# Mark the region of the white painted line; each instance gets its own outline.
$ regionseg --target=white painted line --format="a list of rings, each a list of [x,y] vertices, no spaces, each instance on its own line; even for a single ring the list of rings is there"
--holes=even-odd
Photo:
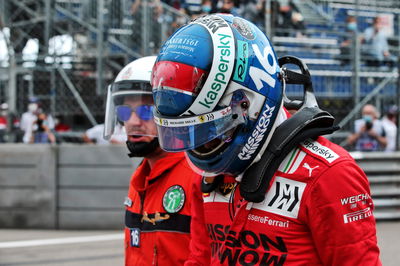
[[[124,237],[124,235],[120,233],[116,234],[103,235],[91,236],[70,237],[60,238],[48,239],[30,240],[14,241],[4,242],[0,242],[0,248],[12,248],[27,247],[36,246],[53,245],[66,244],[83,243],[103,241],[116,240],[122,240]]]

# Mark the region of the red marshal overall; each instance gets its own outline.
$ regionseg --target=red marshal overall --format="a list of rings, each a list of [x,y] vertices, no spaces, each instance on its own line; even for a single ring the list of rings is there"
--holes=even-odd
[[[204,216],[211,248],[211,265],[376,265],[381,265],[377,243],[373,205],[367,178],[364,173],[346,151],[320,136],[316,141],[304,141],[286,157],[275,174],[264,201],[260,203],[253,203],[243,200],[239,193],[238,184],[233,177],[225,177],[224,182],[215,191],[203,195],[204,204],[195,214],[201,218],[193,217],[192,230],[195,234],[197,226],[201,230],[204,225],[197,221]],[[205,265],[201,261],[191,258],[186,265]]]
[[[183,153],[169,153],[167,156],[157,161],[151,171],[146,158],[134,173],[131,179],[128,196],[125,201],[126,210],[125,223],[125,265],[183,265],[184,261],[188,258],[189,252],[191,212],[191,203],[192,185],[195,178],[200,180],[200,176],[194,173],[188,165],[186,161]]]

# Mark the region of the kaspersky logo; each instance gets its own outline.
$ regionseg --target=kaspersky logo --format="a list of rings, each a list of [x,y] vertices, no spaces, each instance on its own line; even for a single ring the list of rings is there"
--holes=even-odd
[[[235,45],[233,31],[226,21],[218,16],[212,15],[210,16],[206,16],[198,19],[193,22],[206,28],[212,39],[213,55],[212,65],[207,78],[202,89],[192,104],[184,113],[185,115],[201,114],[208,113],[214,109],[223,95],[229,82],[231,76],[234,69],[235,51]]]
[[[259,146],[263,138],[270,123],[270,119],[273,114],[274,109],[275,111],[275,106],[271,107],[267,104],[266,103],[266,108],[262,114],[261,118],[259,119],[256,127],[252,133],[252,135],[248,138],[247,142],[243,148],[242,149],[238,156],[240,160],[249,160],[251,157],[255,152]]]
[[[211,85],[210,89],[207,93],[205,97],[199,101],[199,105],[200,104],[210,109],[213,107],[209,106],[213,104],[216,99],[222,87],[222,85],[226,85],[229,78],[230,77],[226,75],[230,64],[230,60],[229,56],[231,55],[232,44],[233,40],[231,36],[224,34],[217,34],[219,37],[219,43],[217,47],[219,56],[218,72],[216,72]]]

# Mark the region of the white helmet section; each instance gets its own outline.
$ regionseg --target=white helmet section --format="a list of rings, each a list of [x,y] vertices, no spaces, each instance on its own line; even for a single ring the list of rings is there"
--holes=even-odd
[[[151,76],[151,72],[154,64],[157,57],[155,56],[146,56],[133,61],[127,65],[120,71],[115,79],[114,83],[115,83],[126,80],[141,81],[146,81],[150,82]]]
[[[118,74],[113,83],[108,86],[107,93],[104,132],[104,138],[108,140],[114,135],[122,134],[127,135],[148,135],[144,132],[139,132],[135,129],[133,129],[129,132],[123,128],[124,123],[130,116],[134,112],[146,122],[153,122],[152,109],[152,91],[150,83],[152,69],[156,60],[156,56],[147,56],[135,60],[126,65]],[[123,102],[128,98],[139,102],[138,106],[130,106]]]

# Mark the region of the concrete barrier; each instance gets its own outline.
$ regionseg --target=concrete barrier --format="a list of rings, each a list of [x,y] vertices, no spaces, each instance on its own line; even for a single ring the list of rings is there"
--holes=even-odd
[[[57,146],[43,145],[5,144],[0,146],[0,228],[37,228],[60,229],[100,229],[123,228],[124,212],[123,202],[127,193],[130,176],[142,159],[128,159],[126,147],[122,145],[101,146],[89,145],[61,145]]]
[[[58,146],[35,144],[30,145],[20,144],[1,144],[0,149],[0,228],[35,228],[58,229],[123,229],[124,213],[123,202],[127,192],[131,174],[138,165],[142,159],[130,159],[127,155],[127,148],[123,145],[104,146],[63,144]],[[399,219],[400,215],[398,208],[400,200],[398,189],[400,182],[399,176],[400,170],[400,153],[387,154],[383,153],[353,153],[360,166],[366,171],[371,183],[372,196],[376,202],[375,216],[379,219]],[[396,189],[395,195],[388,193]]]

